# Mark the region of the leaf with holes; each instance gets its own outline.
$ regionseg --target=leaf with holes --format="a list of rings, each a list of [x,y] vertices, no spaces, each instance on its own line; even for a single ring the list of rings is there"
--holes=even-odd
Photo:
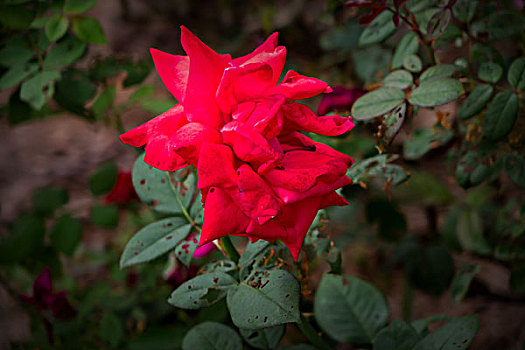
[[[387,113],[402,103],[405,98],[405,93],[400,89],[389,87],[383,87],[366,94],[359,98],[354,104],[352,108],[352,115],[355,120],[366,120]]]
[[[407,106],[406,103],[404,103],[397,107],[389,113],[384,116],[382,122],[382,127],[384,138],[389,144],[392,141],[399,131],[403,125],[405,118]]]
[[[408,87],[413,83],[413,79],[411,74],[405,70],[396,70],[387,75],[383,81],[383,85],[387,87],[392,87],[397,88],[404,89]]]
[[[259,329],[278,325],[290,322],[298,322],[300,317],[299,314],[299,299],[300,287],[298,282],[293,275],[283,270],[258,270],[253,272],[244,280],[238,285],[228,290],[227,301],[228,308],[233,322],[237,327],[247,329]]]
[[[182,263],[188,267],[190,266],[193,255],[196,249],[198,248],[199,234],[191,234],[179,243],[175,248],[175,255]]]
[[[242,340],[236,331],[229,327],[219,323],[213,322],[204,322],[192,328],[186,335],[183,340],[182,346],[182,350],[194,350],[198,349],[221,350],[243,350]]]
[[[331,337],[340,342],[348,342],[354,344],[368,344],[373,342],[374,337],[386,324],[388,317],[388,307],[385,298],[373,285],[354,277],[347,277],[325,274],[317,291],[314,304],[314,313],[319,326]]]
[[[514,155],[509,155],[505,157],[504,162],[504,166],[505,172],[510,179],[514,182],[514,184],[520,188],[525,190],[525,159],[522,155],[512,154]]]
[[[421,83],[417,88],[413,90],[411,95],[408,101],[412,104],[423,107],[429,107],[443,105],[451,102],[459,98],[464,92],[462,84],[457,80],[449,78],[443,78],[445,79],[433,80],[427,80]]]
[[[215,271],[215,272],[203,274],[183,283],[174,291],[172,293],[168,300],[169,303],[174,306],[185,309],[198,309],[212,305],[226,296],[227,290],[236,285],[237,281],[232,276],[220,271]]]
[[[461,119],[466,120],[476,115],[482,111],[485,107],[492,96],[494,89],[491,85],[487,84],[479,85],[475,87],[464,102],[463,102],[458,111],[458,117]]]
[[[152,260],[174,248],[178,244],[188,235],[191,227],[184,219],[175,217],[164,219],[148,225],[137,232],[131,239],[126,246],[120,260],[120,265],[122,268]]]
[[[519,90],[525,90],[525,57],[520,57],[512,62],[508,72],[507,78],[510,84],[515,88]]]
[[[416,34],[410,31],[409,33],[405,34],[397,46],[394,52],[392,60],[392,68],[395,69],[401,67],[403,63],[405,56],[414,55],[418,52],[419,46],[419,40]]]
[[[402,320],[394,319],[390,325],[379,332],[375,338],[373,350],[383,350],[387,349],[392,350],[411,350],[416,343],[422,338],[411,325]]]
[[[480,80],[490,83],[497,83],[501,77],[503,73],[503,70],[501,66],[495,63],[491,62],[483,62],[480,67],[478,72],[478,76]]]
[[[480,264],[473,264],[467,263],[462,265],[455,275],[450,287],[450,291],[451,297],[454,303],[458,303],[463,299],[466,294],[471,283],[476,274],[480,272],[481,268]]]
[[[412,72],[420,72],[422,68],[422,62],[420,58],[418,56],[414,55],[409,55],[404,57],[403,62],[403,67],[408,70]]]
[[[240,334],[248,344],[252,347],[259,349],[275,349],[279,343],[284,334],[286,329],[285,325],[277,325],[279,326],[270,327],[256,330],[240,329]]]
[[[478,331],[479,325],[477,316],[465,316],[463,317],[455,318],[451,320],[446,324],[428,335],[415,345],[414,350],[443,349],[467,349]]]
[[[365,29],[361,34],[359,38],[359,45],[362,46],[374,44],[378,43],[391,36],[396,30],[396,28],[392,20],[392,12],[384,11],[376,17]]]
[[[503,91],[496,94],[496,95],[490,104],[486,113],[482,127],[482,134],[492,141],[498,141],[504,139],[511,131],[517,119],[519,106],[519,100],[516,94],[509,91]]]
[[[166,172],[161,171],[149,165],[144,162],[144,153],[135,162],[132,172],[132,178],[134,187],[141,201],[149,205],[154,209],[159,212],[167,214],[178,214],[182,212],[182,210],[179,204],[170,184],[170,175]]]
[[[222,260],[219,260],[211,262],[203,266],[199,271],[199,273],[210,273],[218,271],[226,273],[233,272],[237,270],[237,265],[233,261],[226,259]]]
[[[444,78],[448,78],[452,76],[456,72],[461,69],[457,65],[449,64],[442,64],[440,65],[432,66],[425,70],[421,75],[419,79],[420,82],[426,81],[437,80]]]

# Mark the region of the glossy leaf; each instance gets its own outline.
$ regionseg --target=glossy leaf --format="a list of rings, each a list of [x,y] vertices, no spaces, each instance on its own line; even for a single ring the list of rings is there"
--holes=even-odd
[[[228,308],[233,322],[237,327],[245,329],[257,329],[274,326],[290,322],[299,322],[299,295],[300,289],[299,284],[293,275],[284,270],[258,270],[253,272],[244,280],[238,285],[228,290],[227,301]]]
[[[50,240],[53,247],[59,251],[69,256],[72,256],[81,240],[82,236],[83,228],[82,222],[68,214],[65,214],[58,218],[53,226],[50,233]]]
[[[460,302],[464,297],[468,291],[470,285],[472,281],[476,274],[480,272],[481,268],[480,264],[475,264],[466,263],[468,264],[463,264],[457,272],[451,284],[450,291],[451,297],[454,303]]]
[[[182,346],[182,350],[194,350],[198,349],[221,350],[242,350],[243,348],[241,339],[237,332],[232,329],[232,328],[222,324],[214,322],[204,322],[192,328],[186,335],[183,340]]]
[[[85,42],[93,44],[106,44],[107,40],[103,30],[99,22],[95,18],[87,16],[81,16],[77,17],[72,17],[72,27],[73,31],[77,36],[80,39]]]
[[[388,307],[384,296],[372,285],[354,277],[347,277],[325,274],[317,291],[314,304],[314,312],[318,325],[331,337],[340,342],[348,342],[358,344],[371,343],[378,331],[384,327],[388,318]]]
[[[508,75],[507,77],[510,84],[515,88],[519,90],[525,90],[525,57],[520,57],[512,62],[511,66],[509,68]]]
[[[405,95],[403,91],[396,88],[387,87],[383,87],[365,94],[355,102],[352,108],[352,116],[357,120],[365,120],[382,115],[390,111],[402,103],[405,99]]]
[[[402,89],[409,87],[413,82],[413,78],[411,74],[405,70],[396,70],[387,75],[384,79],[383,85],[387,87],[392,87]]]
[[[175,246],[185,239],[190,231],[191,227],[183,218],[174,217],[165,219],[149,224],[137,232],[130,240],[127,244],[121,257],[120,262],[120,267],[126,267],[137,264],[146,262],[154,259],[166,253],[175,248]]]
[[[446,78],[443,79],[420,82],[422,83],[417,88],[413,90],[411,95],[408,101],[412,104],[423,107],[429,107],[443,105],[451,102],[459,98],[464,92],[462,84],[454,79]]]
[[[482,126],[482,134],[492,141],[498,141],[504,139],[511,131],[517,119],[519,104],[517,95],[509,91],[502,91],[497,94],[491,102],[485,115],[484,122]]]
[[[403,66],[404,57],[408,56],[417,54],[419,47],[419,40],[417,36],[414,32],[411,31],[405,34],[396,47],[392,60],[392,68],[395,69]]]
[[[403,67],[408,70],[412,72],[420,72],[422,69],[422,62],[420,58],[418,56],[414,55],[409,55],[404,57],[403,62]]]
[[[185,309],[199,309],[203,307],[207,307],[212,305],[225,297],[228,290],[229,289],[237,284],[236,280],[228,274],[219,271],[203,274],[183,283],[173,292],[168,300],[169,303],[174,306]]]
[[[479,85],[475,87],[464,102],[460,105],[458,112],[458,118],[466,120],[480,113],[484,109],[488,102],[491,98],[494,90],[492,86],[488,84],[483,85]]]
[[[270,327],[256,330],[252,330],[240,329],[240,333],[244,340],[252,347],[259,349],[266,349],[268,350],[276,348],[284,334],[286,329],[285,325],[277,325],[279,326]]]
[[[395,32],[396,28],[392,20],[392,13],[388,11],[383,11],[369,24],[361,34],[359,38],[359,45],[362,46],[374,44],[378,43],[382,41],[390,36]]]

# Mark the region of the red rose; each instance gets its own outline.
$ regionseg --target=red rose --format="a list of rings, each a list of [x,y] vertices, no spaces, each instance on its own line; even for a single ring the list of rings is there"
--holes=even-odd
[[[104,199],[106,203],[111,204],[126,204],[135,199],[138,199],[138,197],[133,186],[131,173],[119,170],[117,176],[115,184],[110,192],[106,195]]]
[[[335,115],[319,117],[307,106],[293,101],[332,91],[326,82],[289,71],[281,83],[277,83],[284,65],[286,53],[285,47],[277,46],[277,33],[273,34],[253,52],[245,56],[233,59],[228,55],[220,55],[204,44],[187,29],[182,26],[181,43],[188,56],[171,55],[152,48],[151,53],[160,77],[165,85],[179,103],[168,111],[146,123],[120,136],[122,141],[135,147],[146,146],[145,162],[161,170],[174,171],[189,165],[196,166],[205,210],[200,245],[229,234],[248,237],[253,241],[260,239],[271,241],[278,239],[284,242],[297,260],[304,237],[318,210],[327,206],[348,204],[335,190],[352,182],[345,174],[353,159],[322,144],[315,142],[298,131],[304,131],[329,136],[341,135],[354,126],[351,118]]]
[[[324,115],[330,112],[335,111],[350,111],[351,108],[355,101],[365,93],[365,91],[359,88],[352,88],[348,89],[341,86],[336,86],[331,93],[324,95],[317,109],[317,113],[320,115]]]

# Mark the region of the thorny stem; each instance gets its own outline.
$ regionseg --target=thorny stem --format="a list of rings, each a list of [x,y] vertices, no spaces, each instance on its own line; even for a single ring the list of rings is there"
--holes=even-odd
[[[394,10],[388,7],[384,8],[394,14],[398,14],[400,19],[402,19],[418,37],[420,41],[424,44],[427,49],[431,62],[432,66],[437,64],[435,56],[434,51],[430,42],[426,39],[424,35],[421,31],[417,23],[418,22],[413,22],[399,11]]]
[[[305,316],[301,312],[299,322],[297,322],[297,326],[310,342],[318,349],[325,350],[329,350],[331,349],[319,335]]]

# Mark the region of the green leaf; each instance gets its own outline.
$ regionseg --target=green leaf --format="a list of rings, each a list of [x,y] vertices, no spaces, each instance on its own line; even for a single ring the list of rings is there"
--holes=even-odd
[[[516,35],[518,41],[525,30],[525,21],[522,13],[518,11],[506,10],[501,11],[494,11],[490,14],[488,23],[484,29],[489,35],[488,40],[497,40],[506,39]]]
[[[246,247],[239,260],[239,265],[241,268],[241,276],[243,277],[249,273],[248,269],[253,265],[270,249],[271,245],[270,243],[264,240],[260,240],[252,244],[249,242]],[[248,273],[242,273],[246,271]]]
[[[405,95],[403,91],[396,88],[387,87],[383,87],[366,94],[359,98],[354,104],[352,108],[352,116],[357,120],[366,120],[387,113],[402,103],[405,99]]]
[[[494,90],[492,86],[487,84],[476,86],[469,95],[459,108],[458,113],[458,118],[466,120],[476,115],[482,111],[485,107],[492,96]]]
[[[46,24],[52,17],[42,17],[38,18],[35,18],[31,23],[30,27],[33,28],[43,28]],[[47,36],[46,37],[47,39]]]
[[[414,55],[409,55],[404,57],[403,62],[403,67],[408,70],[412,72],[420,72],[422,68],[422,62],[420,58],[418,56]]]
[[[61,80],[57,82],[54,98],[57,103],[64,108],[76,114],[86,117],[88,116],[85,106],[87,102],[93,98],[97,90],[97,86],[90,81],[85,71],[76,69],[69,69],[63,72]]]
[[[209,273],[203,274],[183,283],[173,292],[168,300],[169,303],[174,306],[185,309],[198,309],[210,306],[214,304],[226,296],[228,290],[237,284],[236,280],[228,274],[220,271],[216,271]]]
[[[192,258],[195,251],[198,247],[199,237],[201,236],[195,235],[190,235],[179,243],[175,248],[174,253],[178,260],[188,267],[190,267]]]
[[[485,115],[484,122],[482,126],[482,134],[492,141],[498,141],[504,139],[512,130],[518,115],[519,101],[518,96],[509,91],[502,91],[497,94],[491,102]]]
[[[232,261],[227,259],[225,259],[221,260],[213,261],[203,266],[199,271],[199,273],[203,273],[202,274],[215,272],[217,271],[226,273],[233,272],[237,270],[237,264]]]
[[[115,185],[117,179],[118,169],[115,163],[111,162],[103,165],[98,168],[91,176],[89,181],[91,193],[96,196],[99,196],[107,193],[111,191]]]
[[[505,66],[505,62],[498,50],[491,46],[480,44],[476,44],[472,49],[472,59],[473,63],[478,64],[489,61],[490,62],[495,62],[501,66]]]
[[[390,112],[383,117],[382,125],[382,129],[384,133],[384,138],[387,142],[391,142],[397,134],[403,125],[405,119],[407,106],[405,102],[399,106],[395,108]]]
[[[474,17],[478,4],[478,0],[458,0],[452,8],[453,13],[455,18],[462,22],[470,22]]]
[[[97,2],[97,0],[67,0],[64,7],[64,11],[69,14],[78,14],[83,13],[91,9]]]
[[[403,63],[405,57],[408,56],[417,54],[419,47],[419,40],[417,36],[414,32],[411,31],[405,34],[395,49],[392,61],[392,68],[395,69],[401,67]]]
[[[496,83],[501,77],[503,73],[503,70],[501,66],[495,63],[491,62],[485,62],[481,64],[481,65],[478,72],[478,76],[480,80],[491,83]]]
[[[351,178],[354,183],[362,181],[368,181],[370,177],[379,176],[395,185],[399,184],[405,181],[409,176],[404,169],[397,165],[387,163],[400,158],[396,155],[392,155],[382,154],[371,157],[355,163],[353,165],[347,172],[347,176]]]
[[[406,5],[406,8],[413,12],[413,13],[420,12],[427,9],[429,7],[435,5],[435,0],[409,0]]]
[[[85,42],[93,44],[106,44],[107,42],[106,37],[102,28],[99,22],[95,18],[87,16],[81,16],[77,17],[72,17],[72,27],[73,31],[77,36],[80,39]]]
[[[508,72],[507,78],[510,84],[515,88],[519,90],[525,90],[525,57],[520,57],[512,62]]]
[[[456,168],[455,177],[459,185],[466,189],[472,186],[476,186],[482,183],[490,174],[490,167],[488,164],[488,160],[483,158],[479,153],[473,151],[469,151],[460,159]]]
[[[99,335],[102,341],[110,345],[111,348],[117,348],[120,343],[124,340],[125,334],[124,328],[119,318],[115,314],[110,312],[105,314],[100,323]]]
[[[23,83],[21,87],[20,96],[21,100],[27,102],[33,109],[40,110],[46,102],[54,93],[54,81],[60,78],[60,73],[57,71],[41,71],[28,80]]]
[[[83,228],[82,222],[68,214],[65,214],[58,218],[53,226],[50,233],[50,240],[53,247],[59,251],[69,256],[72,256],[81,240],[82,236]]]
[[[47,187],[37,190],[33,198],[33,207],[36,212],[43,215],[49,216],[53,214],[55,210],[68,202],[69,198],[67,190],[58,188]]]
[[[45,26],[45,33],[47,37],[50,41],[56,41],[64,36],[68,28],[69,23],[67,17],[57,16],[56,17],[52,17],[47,20]]]
[[[414,350],[443,349],[467,349],[475,336],[479,327],[477,316],[466,316],[453,319],[443,326],[428,335],[415,345]]]
[[[252,347],[259,349],[266,349],[268,350],[276,348],[284,334],[286,329],[285,325],[279,325],[277,326],[255,330],[240,329],[240,334],[248,344]]]
[[[58,43],[51,49],[44,59],[44,68],[49,69],[63,67],[70,65],[82,57],[86,49],[86,44],[79,40],[73,37],[67,37],[62,41]]]
[[[392,87],[402,89],[409,87],[413,83],[413,79],[411,74],[405,70],[396,70],[387,75],[384,79],[383,85],[387,87]]]
[[[513,154],[505,157],[504,162],[504,166],[505,172],[510,179],[514,182],[514,184],[520,188],[525,190],[525,158],[523,155]]]
[[[387,11],[383,11],[367,26],[361,34],[359,38],[359,46],[363,46],[368,45],[375,44],[380,42],[391,36],[396,30],[396,28],[392,20],[392,13]]]
[[[298,322],[300,317],[299,314],[299,297],[300,289],[299,284],[293,275],[284,270],[258,270],[253,272],[244,280],[238,285],[229,289],[227,296],[227,303],[233,323],[239,328],[250,329],[257,329],[269,327],[291,322]]]
[[[106,111],[112,108],[113,106],[116,93],[116,90],[114,86],[110,86],[103,89],[96,99],[91,108],[94,115],[96,119],[100,119]]]
[[[453,134],[451,130],[440,127],[435,127],[431,129],[422,129],[414,131],[406,141],[403,146],[403,157],[407,160],[416,160],[422,157],[431,150],[447,143],[452,139]]]
[[[468,209],[463,211],[462,211],[458,219],[457,230],[458,239],[461,245],[466,250],[481,255],[487,255],[491,253],[492,249],[484,237],[483,232],[483,223],[482,218],[478,212],[472,209]]]
[[[24,30],[28,28],[32,22],[35,16],[33,10],[23,5],[16,5],[12,6],[4,5],[0,5],[0,24],[8,28],[19,30]]]
[[[107,206],[94,206],[91,211],[90,216],[90,221],[95,225],[102,228],[113,228],[117,227],[118,223],[119,216],[118,207],[113,205]]]
[[[389,70],[389,64],[391,60],[391,51],[378,45],[373,45],[368,47],[352,50],[351,54],[354,65],[354,68],[357,75],[366,85],[369,85],[380,81],[385,72]]]
[[[450,287],[450,292],[453,303],[458,303],[463,299],[467,292],[472,281],[476,274],[480,272],[481,268],[480,264],[473,264],[467,263],[462,265],[455,275]]]
[[[183,350],[207,349],[211,350],[242,350],[243,348],[241,339],[237,332],[235,332],[232,328],[216,322],[204,322],[194,327],[188,332],[183,340],[182,347]]]
[[[160,114],[165,112],[171,108],[177,103],[174,99],[150,99],[152,100],[143,101],[141,105],[145,110],[154,114]]]
[[[150,85],[146,85],[140,87],[134,91],[129,100],[133,103],[140,103],[144,101],[148,100],[154,95],[155,91],[155,90],[154,86]]]
[[[0,78],[0,89],[7,89],[14,86],[18,84],[33,73],[38,70],[38,64],[31,64],[21,63],[23,64],[13,66],[4,74]]]
[[[40,217],[33,214],[24,214],[16,219],[11,228],[8,237],[0,240],[0,262],[5,263],[18,262],[24,259],[31,257],[36,250],[42,246],[45,234],[45,221]]]
[[[509,284],[510,289],[515,293],[519,293],[521,294],[525,293],[525,264],[521,263],[516,266],[512,267],[511,272],[511,274]]]
[[[441,36],[448,26],[450,22],[451,18],[451,11],[448,9],[444,9],[439,11],[431,16],[426,26],[426,34],[429,39],[436,39]]]
[[[151,66],[148,61],[142,61],[134,62],[130,60],[125,63],[123,68],[127,73],[126,79],[124,81],[122,86],[127,87],[134,85],[142,83],[149,74],[151,70]]]
[[[20,36],[15,36],[8,40],[0,51],[0,65],[7,66],[7,67],[14,66],[19,66],[23,63],[27,62],[34,56],[34,52],[31,48],[27,40],[24,36],[18,35]]]
[[[425,70],[421,75],[419,79],[420,82],[435,80],[438,80],[444,78],[448,78],[452,76],[455,72],[459,71],[459,67],[455,65],[451,64],[442,64],[440,65],[432,66]]]
[[[373,285],[354,277],[344,277],[325,273],[317,291],[314,304],[314,312],[318,325],[331,337],[340,342],[348,342],[354,344],[372,343],[376,333],[385,326],[388,318],[388,307],[384,297]]]
[[[183,212],[170,185],[170,179],[168,173],[159,170],[149,165],[144,162],[144,153],[137,160],[134,165],[132,172],[133,185],[141,201],[149,205],[154,209],[159,212],[167,214],[178,214]]]
[[[413,90],[411,95],[408,101],[412,104],[423,107],[429,107],[443,105],[451,102],[459,98],[464,92],[462,84],[457,80],[449,78],[434,80],[427,80],[421,83],[417,88]]]
[[[421,338],[414,328],[409,324],[402,320],[394,319],[390,325],[379,332],[375,338],[373,349],[376,350],[411,350],[413,347]]]
[[[525,251],[523,242],[522,240],[520,245],[519,241],[515,241],[513,242],[502,242],[498,244],[494,252],[495,258],[502,261],[510,262],[518,260],[525,261]]]
[[[358,47],[358,41],[362,31],[363,31],[363,27],[356,21],[345,21],[347,22],[339,26],[332,26],[320,36],[319,43],[322,49],[326,51],[334,51],[342,53],[349,53]]]
[[[120,262],[121,268],[146,262],[154,259],[174,249],[176,245],[186,238],[190,231],[191,227],[185,219],[177,217],[165,219],[149,224],[137,232],[130,240],[127,244],[121,257]]]

